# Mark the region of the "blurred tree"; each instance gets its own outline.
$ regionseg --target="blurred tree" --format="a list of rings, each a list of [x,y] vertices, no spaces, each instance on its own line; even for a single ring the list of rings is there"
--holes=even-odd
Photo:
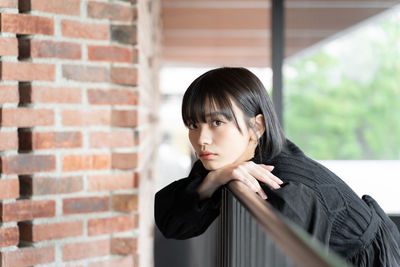
[[[352,34],[347,41],[352,43],[353,49],[345,45],[344,56],[335,56],[323,49],[285,66],[284,117],[286,136],[297,144],[310,156],[317,159],[400,159],[400,21],[391,20],[379,23],[378,29],[379,35],[366,38]],[[369,62],[366,58],[373,58]],[[368,54],[362,53],[368,50]]]

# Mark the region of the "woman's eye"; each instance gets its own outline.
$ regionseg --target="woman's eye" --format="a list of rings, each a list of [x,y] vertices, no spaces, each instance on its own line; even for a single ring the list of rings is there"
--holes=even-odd
[[[196,124],[192,123],[189,123],[188,126],[189,129],[193,130],[197,128]]]
[[[212,120],[212,125],[215,126],[219,126],[223,124],[223,122],[218,120],[214,120],[213,122]]]

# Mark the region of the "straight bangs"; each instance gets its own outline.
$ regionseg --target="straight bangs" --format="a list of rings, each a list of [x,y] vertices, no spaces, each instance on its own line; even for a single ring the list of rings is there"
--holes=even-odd
[[[227,94],[226,90],[222,90],[215,86],[211,86],[207,84],[201,84],[195,80],[189,87],[183,98],[182,107],[182,118],[185,125],[187,127],[192,123],[206,123],[208,118],[211,119],[215,119],[219,116],[223,116],[226,120],[231,121],[233,120],[241,133],[241,130],[238,124],[237,119],[234,113],[231,101],[232,97]]]
[[[258,145],[255,152],[260,154],[260,158],[271,159],[280,153],[286,140],[276,114],[271,100],[265,88],[260,80],[251,72],[245,68],[225,67],[209,70],[193,81],[185,92],[182,103],[182,118],[186,128],[192,123],[207,122],[209,118],[206,116],[211,115],[211,119],[216,119],[218,115],[222,115],[229,121],[234,121],[239,132],[242,133],[235,115],[233,111],[232,103],[235,103],[243,113],[246,125],[248,129],[256,130],[250,123],[250,119],[255,117],[259,114],[264,115],[265,131],[258,139]]]

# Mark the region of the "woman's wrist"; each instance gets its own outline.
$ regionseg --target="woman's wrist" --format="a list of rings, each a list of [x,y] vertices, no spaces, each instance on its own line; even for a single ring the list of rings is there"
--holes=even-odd
[[[215,192],[218,187],[222,185],[218,179],[218,174],[215,172],[217,171],[210,171],[199,186],[197,190],[198,194],[199,192],[200,200],[211,197],[211,195]]]

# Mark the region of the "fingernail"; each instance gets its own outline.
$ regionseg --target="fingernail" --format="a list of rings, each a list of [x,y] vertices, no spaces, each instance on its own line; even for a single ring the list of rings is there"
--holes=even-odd
[[[284,182],[282,180],[278,179],[280,185],[281,184]]]
[[[272,171],[274,168],[274,166],[270,165],[264,165],[267,167]]]
[[[263,199],[267,199],[267,195],[265,194],[263,194],[262,197]]]
[[[275,182],[275,187],[273,188],[277,189],[282,188],[276,183]]]

